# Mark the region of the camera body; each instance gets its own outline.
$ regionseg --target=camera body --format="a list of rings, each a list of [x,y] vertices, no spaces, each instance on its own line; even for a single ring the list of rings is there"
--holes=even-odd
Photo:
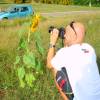
[[[63,38],[64,40],[65,28],[61,27],[59,29],[58,27],[59,32],[59,36],[62,40]],[[54,26],[50,26],[48,32],[51,33],[51,30],[52,32],[55,27]]]

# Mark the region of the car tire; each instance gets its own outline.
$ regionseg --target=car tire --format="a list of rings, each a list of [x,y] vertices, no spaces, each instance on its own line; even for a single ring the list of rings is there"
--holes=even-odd
[[[34,16],[34,12],[33,10],[33,14]]]
[[[4,16],[3,20],[7,20],[9,18],[5,17]]]

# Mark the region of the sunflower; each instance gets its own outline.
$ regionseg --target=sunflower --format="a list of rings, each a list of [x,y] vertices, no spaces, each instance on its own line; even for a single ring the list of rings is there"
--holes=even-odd
[[[33,17],[32,22],[32,23],[29,29],[28,36],[28,43],[30,39],[30,37],[31,32],[34,32],[38,26],[39,24],[40,19],[40,15],[38,14],[37,14]]]
[[[40,15],[36,14],[34,18],[33,16],[32,24],[30,28],[30,31],[33,32],[35,31],[39,23],[40,19]]]

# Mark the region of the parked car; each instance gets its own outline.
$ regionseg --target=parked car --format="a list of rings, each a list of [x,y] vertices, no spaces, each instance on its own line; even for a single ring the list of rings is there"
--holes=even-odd
[[[31,5],[14,5],[9,8],[8,9],[8,10],[1,12],[0,13],[0,20],[5,19],[9,19],[18,18],[25,17],[31,15],[35,14],[34,13],[33,9]]]

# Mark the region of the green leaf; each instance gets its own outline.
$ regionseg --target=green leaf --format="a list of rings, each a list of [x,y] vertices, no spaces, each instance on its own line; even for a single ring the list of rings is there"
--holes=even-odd
[[[34,37],[35,35],[35,39],[39,42],[41,42],[40,32],[35,32]]]
[[[25,84],[23,80],[21,78],[20,83],[20,87],[24,88],[25,86]]]
[[[39,60],[38,59],[36,66],[36,70],[37,72],[35,73],[39,74],[43,74],[43,62]]]
[[[41,44],[42,41],[41,40],[40,33],[38,32],[34,34],[35,38],[36,47],[39,53],[42,55],[44,54],[44,49]]]
[[[19,48],[23,49],[27,49],[27,40],[26,42],[24,38],[21,38],[19,44]]]
[[[42,65],[41,61],[38,60],[37,65],[36,67],[37,71],[41,70]]]
[[[23,79],[25,75],[25,71],[24,67],[20,67],[16,70],[18,71],[18,76],[19,80],[22,80]]]
[[[35,62],[35,55],[34,57],[33,53],[29,52],[29,53],[24,55],[23,57],[23,61],[27,66],[27,68],[35,68],[36,63]]]
[[[18,56],[16,56],[16,60],[14,64],[18,64],[20,60],[20,57]]]
[[[28,85],[31,87],[33,86],[33,81],[35,81],[35,78],[32,73],[29,73],[25,75],[25,79]]]
[[[38,51],[41,55],[44,55],[44,49],[40,44],[40,43],[36,41],[36,47]]]

